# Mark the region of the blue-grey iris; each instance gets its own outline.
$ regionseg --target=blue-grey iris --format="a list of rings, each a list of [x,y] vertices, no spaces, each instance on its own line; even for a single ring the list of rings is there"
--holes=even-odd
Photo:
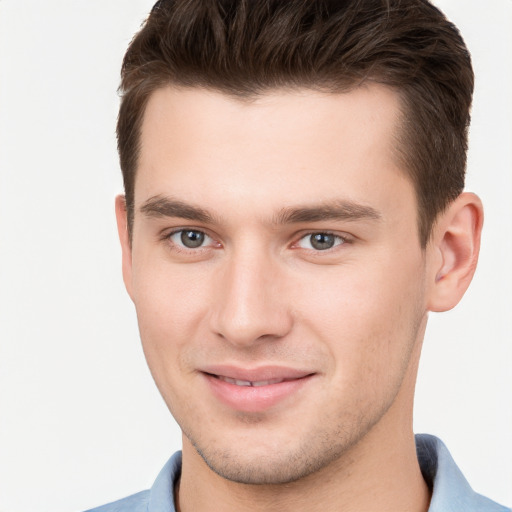
[[[204,242],[205,234],[199,231],[185,230],[181,232],[181,241],[185,247],[190,248],[197,248],[201,246]]]
[[[311,246],[315,249],[320,250],[324,250],[332,248],[335,244],[336,238],[334,235],[326,233],[315,233],[310,236],[310,240]]]

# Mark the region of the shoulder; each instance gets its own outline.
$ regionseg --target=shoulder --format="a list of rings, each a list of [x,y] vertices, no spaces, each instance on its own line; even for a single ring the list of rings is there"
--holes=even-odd
[[[92,509],[87,510],[86,512],[175,512],[174,501],[174,487],[181,474],[181,463],[182,461],[181,452],[176,452],[167,462],[158,475],[151,489],[137,493],[117,501]]]
[[[151,491],[147,490],[132,495],[114,502],[86,511],[87,512],[146,512],[148,508],[148,504]]]
[[[510,508],[505,507],[475,492],[470,486],[451,456],[447,448],[441,440],[433,436],[423,434],[416,436],[416,444],[418,459],[424,479],[432,490],[432,497],[429,512],[512,512]]]

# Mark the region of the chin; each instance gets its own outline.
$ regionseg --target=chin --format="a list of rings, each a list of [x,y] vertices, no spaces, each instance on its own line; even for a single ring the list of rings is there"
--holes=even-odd
[[[352,443],[345,443],[341,441],[336,446],[326,440],[323,442],[317,438],[315,441],[305,443],[300,447],[274,447],[254,446],[249,449],[245,447],[238,450],[232,445],[224,449],[214,448],[204,448],[193,444],[196,450],[210,469],[223,478],[233,482],[251,485],[277,485],[291,483],[302,479],[328,466],[340,458]]]
[[[199,453],[211,470],[223,478],[238,483],[252,485],[275,485],[291,483],[301,479],[319,470],[324,465],[317,460],[312,460],[308,457],[297,455],[290,457],[285,454],[273,457],[261,456],[248,460],[238,457],[232,457],[228,454],[216,454],[209,456]]]

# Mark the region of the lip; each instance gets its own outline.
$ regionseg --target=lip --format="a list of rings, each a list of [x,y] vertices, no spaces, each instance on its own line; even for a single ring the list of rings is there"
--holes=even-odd
[[[200,370],[206,381],[213,395],[222,403],[235,410],[245,412],[263,412],[294,396],[314,377],[315,373],[310,371],[278,366],[267,366],[255,368],[244,368],[223,365],[206,367]]]

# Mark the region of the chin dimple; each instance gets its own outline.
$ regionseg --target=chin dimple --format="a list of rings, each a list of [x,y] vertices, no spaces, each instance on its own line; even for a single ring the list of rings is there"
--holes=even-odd
[[[258,381],[252,381],[240,380],[227,377],[223,376],[216,376],[216,378],[225,382],[239,386],[252,387],[257,387],[270,385],[277,384],[282,382],[286,379],[277,379]]]

